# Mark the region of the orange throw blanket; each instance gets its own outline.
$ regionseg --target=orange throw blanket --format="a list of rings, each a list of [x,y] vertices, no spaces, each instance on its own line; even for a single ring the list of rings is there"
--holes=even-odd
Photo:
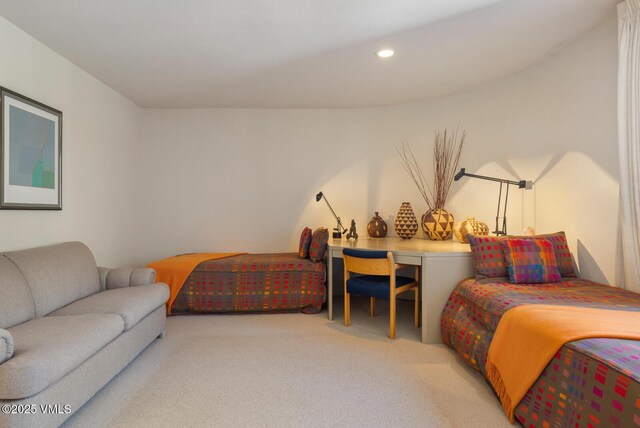
[[[240,255],[246,253],[194,253],[171,257],[150,263],[146,266],[156,270],[156,280],[167,284],[170,289],[170,296],[167,305],[167,315],[171,315],[171,307],[185,282],[193,270],[201,263],[205,261],[214,260]]]
[[[634,312],[576,307],[543,305],[524,305],[510,309],[502,316],[489,349],[486,367],[487,376],[497,393],[510,421],[514,423],[514,412],[516,407],[560,348],[567,342],[588,338],[615,338],[640,340],[640,312]]]

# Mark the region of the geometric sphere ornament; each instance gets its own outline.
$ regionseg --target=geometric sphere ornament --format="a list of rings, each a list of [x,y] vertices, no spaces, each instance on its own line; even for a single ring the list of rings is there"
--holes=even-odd
[[[422,216],[422,227],[425,234],[432,240],[446,240],[452,237],[454,225],[454,218],[452,214],[444,209],[435,209],[429,211]]]

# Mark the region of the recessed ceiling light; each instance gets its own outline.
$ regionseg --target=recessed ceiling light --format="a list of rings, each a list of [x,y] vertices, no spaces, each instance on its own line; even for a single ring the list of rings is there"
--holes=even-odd
[[[376,52],[376,56],[377,56],[380,58],[388,58],[393,56],[394,55],[394,51],[390,49],[383,49]]]

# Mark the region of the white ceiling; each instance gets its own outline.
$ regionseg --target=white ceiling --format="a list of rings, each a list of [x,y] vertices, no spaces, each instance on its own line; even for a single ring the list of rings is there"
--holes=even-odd
[[[0,0],[0,14],[85,70],[139,105],[145,107],[358,107],[396,104],[440,96],[493,80],[522,69],[547,56],[612,15],[618,0],[95,0]],[[396,56],[386,60],[377,59],[373,53],[383,47],[395,48]]]

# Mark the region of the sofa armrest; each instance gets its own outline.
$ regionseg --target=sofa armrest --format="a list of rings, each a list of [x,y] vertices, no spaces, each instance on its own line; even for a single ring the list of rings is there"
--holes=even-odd
[[[154,284],[155,282],[156,273],[154,269],[148,268],[123,268],[111,269],[99,267],[98,269],[100,280],[101,289],[105,290],[139,285]]]
[[[0,328],[0,364],[1,364],[13,357],[14,349],[14,345],[13,338],[9,331]]]

